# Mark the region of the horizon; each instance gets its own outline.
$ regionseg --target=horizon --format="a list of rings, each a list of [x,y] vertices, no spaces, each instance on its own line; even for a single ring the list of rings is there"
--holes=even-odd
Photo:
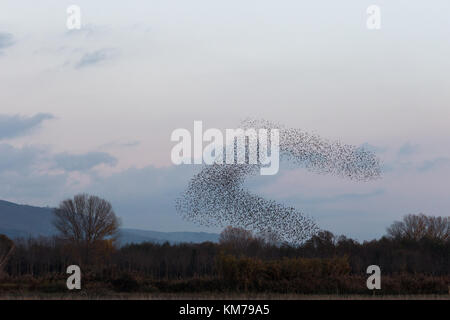
[[[171,230],[165,231],[149,229],[135,228],[126,227],[119,225],[119,230],[135,231],[150,232],[166,234],[174,233],[189,234],[189,233],[196,234],[206,234],[211,235],[218,236],[218,240],[221,233],[229,226],[225,227],[217,232],[197,231],[175,230]],[[17,203],[1,199],[0,198],[0,202],[5,202],[12,205],[30,207],[34,208],[43,209],[53,210],[57,208],[57,206],[54,207],[44,206],[43,207],[30,205],[29,204]],[[387,232],[378,238],[368,239],[363,240],[351,238],[344,234],[333,234],[337,240],[340,236],[344,236],[348,239],[356,240],[359,244],[360,243],[375,241],[379,240],[384,237],[388,236]],[[258,237],[259,235],[251,230],[249,230],[253,236]],[[151,240],[146,240],[150,242],[162,240],[160,239],[153,239]],[[323,229],[319,231],[331,232],[331,231]],[[392,221],[391,225],[388,226],[391,227],[393,223],[398,221]],[[173,242],[173,240],[167,240],[165,241]],[[192,239],[191,240],[186,243],[191,243]],[[207,241],[215,242],[211,240],[207,240]],[[121,218],[119,215],[118,217],[120,220]],[[180,241],[181,244],[184,241]]]

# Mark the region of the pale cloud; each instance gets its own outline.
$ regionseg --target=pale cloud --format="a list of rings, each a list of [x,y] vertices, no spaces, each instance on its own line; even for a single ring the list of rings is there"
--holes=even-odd
[[[76,154],[62,153],[54,155],[53,158],[57,168],[61,168],[67,171],[84,171],[89,170],[101,164],[105,164],[111,166],[115,166],[117,163],[117,159],[109,154],[104,152],[90,152],[83,154]]]
[[[439,169],[439,168],[446,167],[450,166],[450,158],[442,157],[438,157],[424,162],[418,167],[418,170],[422,172]]]
[[[408,142],[408,143],[403,144],[399,149],[398,152],[399,155],[404,156],[409,156],[419,151],[419,145],[413,144],[412,144]]]
[[[13,35],[9,33],[0,32],[0,55],[2,52],[2,50],[11,46],[14,45],[15,41]]]
[[[53,115],[45,113],[40,113],[33,116],[10,115],[0,114],[0,140],[7,138],[12,138],[30,133],[34,129],[40,126],[44,120],[54,119]]]
[[[0,173],[11,172],[30,172],[33,166],[35,166],[46,153],[46,151],[40,148],[29,146],[25,146],[21,148],[18,148],[6,143],[0,143]]]
[[[111,59],[116,52],[114,49],[107,48],[103,49],[102,49],[91,52],[88,52],[84,54],[83,55],[79,61],[75,64],[75,69],[79,69],[96,65],[107,60]]]

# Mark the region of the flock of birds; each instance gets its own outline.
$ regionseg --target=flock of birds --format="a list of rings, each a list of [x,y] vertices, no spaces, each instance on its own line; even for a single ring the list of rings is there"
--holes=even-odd
[[[319,228],[313,219],[295,208],[262,197],[252,193],[244,187],[244,183],[248,177],[258,174],[261,164],[222,164],[204,165],[201,171],[192,178],[183,194],[177,199],[176,204],[177,211],[186,219],[205,226],[224,227],[229,225],[255,231],[262,234],[267,233],[276,234],[278,241],[294,244],[300,244],[318,232]],[[322,174],[332,174],[337,176],[360,181],[366,181],[378,178],[382,174],[379,160],[374,153],[361,147],[343,144],[337,141],[332,142],[318,136],[310,134],[299,129],[286,128],[281,125],[267,121],[247,119],[239,126],[244,129],[279,129],[279,140],[280,160],[285,160],[297,166],[303,167],[312,172]],[[235,145],[235,152],[241,152]]]

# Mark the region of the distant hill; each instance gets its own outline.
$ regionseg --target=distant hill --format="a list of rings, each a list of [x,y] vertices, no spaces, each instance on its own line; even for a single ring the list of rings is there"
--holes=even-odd
[[[51,223],[52,219],[52,208],[43,208],[17,204],[0,200],[0,233],[5,234],[10,238],[36,236],[47,236],[55,233],[55,230]]]
[[[121,228],[121,243],[132,243],[149,242],[164,243],[162,242],[178,243],[187,242],[198,243],[210,241],[211,242],[218,242],[219,235],[214,233],[196,232],[162,232],[133,229]]]
[[[55,235],[56,231],[52,224],[52,208],[44,208],[25,205],[21,205],[1,200],[0,201],[0,234],[4,234],[11,238],[45,236],[50,236]],[[198,243],[207,241],[218,242],[219,235],[214,233],[196,232],[162,232],[123,228],[120,231],[120,244],[149,242],[160,243],[168,242],[171,243],[178,243],[187,242]]]

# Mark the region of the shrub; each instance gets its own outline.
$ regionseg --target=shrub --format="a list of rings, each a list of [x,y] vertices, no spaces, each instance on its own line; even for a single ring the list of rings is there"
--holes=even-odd
[[[138,291],[140,287],[139,283],[131,274],[125,273],[118,278],[111,281],[111,283],[114,289],[115,290],[119,292],[133,292]]]

